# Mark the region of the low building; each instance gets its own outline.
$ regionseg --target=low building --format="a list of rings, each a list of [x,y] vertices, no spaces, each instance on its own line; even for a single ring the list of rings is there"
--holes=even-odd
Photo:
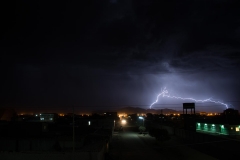
[[[54,113],[41,113],[40,116],[40,121],[47,122],[55,122],[58,117],[58,114]]]
[[[199,131],[209,133],[215,134],[228,135],[240,135],[240,123],[239,125],[225,124],[221,124],[205,123],[201,123],[197,122],[196,125],[196,130]]]
[[[231,108],[227,108],[229,109],[224,110],[222,114],[220,115],[211,116],[207,118],[208,117],[198,117],[198,119],[196,121],[196,131],[198,131],[212,134],[227,135],[240,135],[240,117],[237,110]]]
[[[106,117],[114,117],[112,118],[118,117],[117,112],[107,112],[105,113],[104,113]]]

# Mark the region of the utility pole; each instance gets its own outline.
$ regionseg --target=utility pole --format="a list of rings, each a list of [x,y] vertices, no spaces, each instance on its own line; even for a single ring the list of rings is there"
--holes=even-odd
[[[160,125],[160,129],[162,129],[163,117],[163,113],[161,108],[161,120]]]
[[[72,118],[73,123],[72,121],[73,127],[73,156],[74,158],[75,146],[75,131],[74,118],[74,105],[73,107],[73,120]]]

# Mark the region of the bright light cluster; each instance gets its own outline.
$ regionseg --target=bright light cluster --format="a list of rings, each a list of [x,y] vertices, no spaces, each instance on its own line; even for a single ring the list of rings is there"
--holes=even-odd
[[[126,120],[124,119],[120,122],[124,125],[126,124]]]
[[[160,94],[159,93],[155,102],[154,102],[150,105],[150,109],[151,109],[153,105],[157,103],[159,99],[159,97],[164,97],[177,99],[186,100],[191,100],[195,102],[199,102],[203,103],[206,102],[210,102],[223,105],[227,108],[228,108],[228,105],[222,102],[214,100],[210,98],[203,100],[199,100],[192,98],[185,98],[174,96],[170,96],[167,89],[166,88],[162,89],[162,90]]]

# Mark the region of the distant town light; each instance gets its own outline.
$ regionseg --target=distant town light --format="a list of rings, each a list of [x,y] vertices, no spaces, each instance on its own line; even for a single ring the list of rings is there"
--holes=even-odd
[[[213,123],[212,126],[215,126]]]
[[[39,116],[37,114],[34,116]]]
[[[139,117],[139,119],[145,119],[143,117]]]
[[[88,121],[88,125],[90,126],[91,125],[91,121]]]

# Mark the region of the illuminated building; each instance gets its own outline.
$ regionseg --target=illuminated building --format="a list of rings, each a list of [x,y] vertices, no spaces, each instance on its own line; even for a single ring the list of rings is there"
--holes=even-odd
[[[239,133],[240,127],[240,118],[238,112],[238,110],[235,110],[231,108],[224,110],[222,115],[220,116],[212,116],[213,114],[211,113],[209,118],[205,119],[198,119],[196,123],[196,130],[198,131],[215,134],[224,135],[240,135],[240,131]]]
[[[40,116],[40,121],[49,122],[53,122],[57,119],[58,115],[55,113],[41,113]]]
[[[204,123],[201,123],[197,122],[196,125],[196,130],[199,131],[210,133],[216,134],[229,135],[240,135],[240,125],[221,124]]]

